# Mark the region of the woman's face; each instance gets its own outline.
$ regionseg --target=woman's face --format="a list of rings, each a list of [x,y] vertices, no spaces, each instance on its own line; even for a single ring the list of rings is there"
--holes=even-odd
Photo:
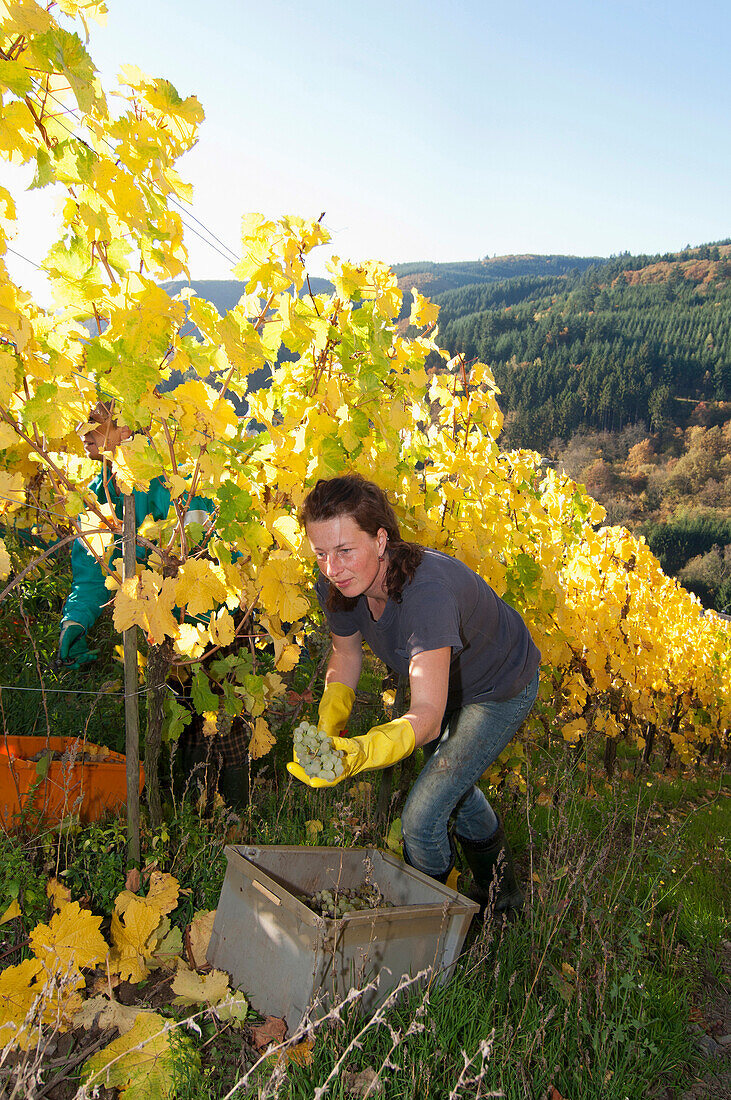
[[[385,552],[387,541],[387,531],[381,527],[375,537],[362,530],[352,516],[345,515],[307,524],[306,532],[321,571],[334,586],[346,597],[353,598],[363,595],[384,598],[383,579],[386,571]]]

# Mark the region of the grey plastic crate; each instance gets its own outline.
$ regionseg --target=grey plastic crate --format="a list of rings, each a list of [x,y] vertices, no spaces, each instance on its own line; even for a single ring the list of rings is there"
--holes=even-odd
[[[248,995],[257,1011],[286,1019],[292,1034],[308,1008],[314,1007],[314,1019],[335,1001],[341,1001],[352,987],[361,987],[379,973],[379,986],[360,1001],[362,1010],[372,1010],[384,1000],[404,974],[414,975],[431,966],[435,983],[449,979],[472,918],[479,908],[474,902],[393,857],[374,848],[365,849],[283,846],[230,846],[225,849],[227,867],[207,957],[212,966],[230,973],[234,985]],[[336,920],[320,917],[294,896],[335,888],[359,890],[374,883],[391,906],[359,911]]]

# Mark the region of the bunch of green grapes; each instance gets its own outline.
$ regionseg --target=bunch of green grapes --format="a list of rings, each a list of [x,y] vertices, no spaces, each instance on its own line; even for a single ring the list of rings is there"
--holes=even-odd
[[[310,778],[321,778],[329,781],[333,781],[343,775],[344,770],[342,762],[343,754],[334,748],[330,736],[313,724],[303,721],[295,728],[293,736],[294,748],[299,764]]]
[[[382,895],[374,895],[373,891],[367,888],[361,891],[353,889],[338,890],[333,891],[325,889],[317,892],[311,896],[303,899],[307,905],[322,916],[338,919],[348,914],[377,907],[388,907],[392,904],[386,901]]]

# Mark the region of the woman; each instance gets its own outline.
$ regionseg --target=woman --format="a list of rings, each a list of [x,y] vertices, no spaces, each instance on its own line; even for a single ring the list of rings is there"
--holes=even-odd
[[[477,574],[449,555],[402,541],[394,513],[382,489],[355,474],[318,482],[303,503],[300,518],[321,570],[316,589],[332,635],[332,649],[319,710],[319,724],[344,754],[344,779],[365,770],[391,765],[422,746],[426,761],[409,794],[402,815],[405,862],[445,883],[456,854],[448,829],[450,816],[455,813],[455,832],[473,875],[476,899],[484,905],[492,901],[498,911],[521,908],[523,896],[516,881],[512,858],[500,821],[476,783],[511,740],[529,713],[537,692],[540,655],[520,615],[500,599]],[[410,678],[410,706],[407,713],[356,738],[339,737],[349,717],[361,671],[363,639],[390,668]],[[309,778],[296,761],[288,766],[293,775],[312,786],[333,786],[331,781]]]

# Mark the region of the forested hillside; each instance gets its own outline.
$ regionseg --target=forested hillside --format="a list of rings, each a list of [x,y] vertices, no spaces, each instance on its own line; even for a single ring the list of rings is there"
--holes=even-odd
[[[529,254],[488,257],[475,261],[449,263],[419,262],[392,265],[402,289],[408,291],[415,287],[422,293],[432,298],[447,291],[471,285],[491,283],[523,276],[552,276],[584,271],[594,265],[604,263],[604,259],[597,257],[580,257],[565,255],[535,255]]]
[[[643,534],[667,571],[675,575],[709,607],[731,613],[731,243],[726,241],[658,256],[621,255],[605,261],[567,257],[508,257],[463,264],[410,264],[396,268],[403,291],[415,286],[440,304],[439,342],[444,349],[490,364],[501,392],[499,400],[504,414],[503,446],[536,448],[606,507],[609,521]]]
[[[452,353],[460,352],[491,365],[500,389],[508,439],[512,444],[543,449],[555,438],[567,439],[578,430],[620,431],[625,425],[643,421],[656,430],[670,423],[684,424],[691,409],[700,401],[721,402],[731,397],[731,243],[723,243],[656,257],[622,255],[608,261],[550,274],[529,274],[524,270],[514,278],[477,281],[434,295],[440,306],[440,344]],[[409,270],[399,269],[402,285],[418,285],[418,265]],[[425,274],[438,276],[437,265],[424,265]],[[480,265],[452,265],[468,269]]]

